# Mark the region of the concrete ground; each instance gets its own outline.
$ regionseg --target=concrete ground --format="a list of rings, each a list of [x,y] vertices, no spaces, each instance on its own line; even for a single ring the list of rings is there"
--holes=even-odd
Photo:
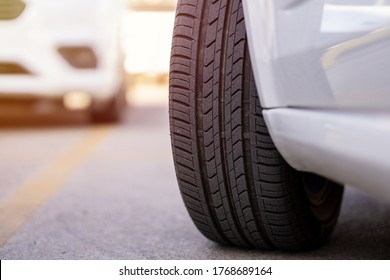
[[[25,118],[11,123],[3,122],[0,135],[0,259],[390,259],[390,205],[382,203],[352,189],[347,189],[338,225],[329,243],[321,249],[309,252],[295,253],[249,250],[220,246],[204,238],[193,225],[182,203],[176,182],[170,147],[166,84],[143,86],[137,90],[143,93],[129,98],[131,103],[121,124],[104,126],[89,125],[83,112],[38,116],[16,114]]]

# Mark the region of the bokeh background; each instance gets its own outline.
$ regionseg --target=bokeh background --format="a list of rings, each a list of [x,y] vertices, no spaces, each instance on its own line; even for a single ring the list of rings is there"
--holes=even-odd
[[[126,97],[128,106],[124,112],[124,119],[132,106],[150,106],[167,105],[169,60],[174,19],[177,0],[115,0],[116,4],[120,3],[121,13],[116,13],[120,18],[113,18],[111,22],[119,22],[118,36],[120,36],[120,47],[123,54],[121,58],[121,65],[123,69],[127,88]],[[77,104],[71,108],[67,107],[65,103],[52,102],[52,98],[34,95],[32,100],[30,95],[26,98],[18,92],[12,94],[0,86],[0,125],[12,126],[18,125],[73,124],[90,124],[90,108]],[[27,54],[31,51],[28,44],[18,39],[20,49]],[[61,14],[57,14],[56,24],[64,26],[72,22],[72,18],[60,21]],[[1,40],[15,39],[26,35],[6,33]],[[15,0],[0,0],[0,11],[2,8],[4,14],[7,10],[7,3]],[[78,28],[83,28],[82,20],[75,24],[72,32],[76,32]],[[0,28],[8,28],[11,22],[0,21]],[[96,20],[96,28],[102,28],[103,24]],[[55,37],[61,37],[61,28],[59,28]],[[92,5],[94,1],[84,0],[82,2]],[[59,5],[60,1],[52,2],[53,7]],[[27,32],[40,33],[36,29]],[[51,71],[55,72],[54,66],[49,66]],[[55,79],[61,80],[60,73]],[[46,0],[36,0],[31,2],[48,1]],[[78,17],[76,12],[72,17]],[[64,90],[58,86],[58,91]],[[31,1],[26,0],[27,5]],[[75,103],[79,102],[76,97]],[[2,74],[3,78],[8,78]]]

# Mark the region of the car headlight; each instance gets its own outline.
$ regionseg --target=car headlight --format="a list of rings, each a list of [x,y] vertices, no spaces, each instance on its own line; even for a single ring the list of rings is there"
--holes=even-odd
[[[98,63],[98,61],[95,53],[92,48],[85,46],[68,46],[66,47],[62,47],[58,48],[58,51],[61,55],[69,64],[75,68],[80,69],[89,69],[96,68]]]

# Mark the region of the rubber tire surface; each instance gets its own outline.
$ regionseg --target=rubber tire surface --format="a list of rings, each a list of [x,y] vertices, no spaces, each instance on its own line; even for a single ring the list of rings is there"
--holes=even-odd
[[[342,201],[343,187],[324,179],[328,192],[323,201],[315,206],[310,200],[305,190],[305,174],[296,171],[287,164],[275,148],[264,121],[251,68],[247,45],[242,5],[240,0],[178,0],[171,57],[170,80],[170,127],[173,153],[177,178],[182,196],[187,209],[197,228],[208,238],[220,243],[247,247],[266,248],[277,248],[287,250],[302,250],[315,248],[324,244],[335,226]]]
[[[104,107],[99,109],[92,108],[91,115],[91,121],[98,124],[103,123],[115,123],[120,122],[124,110],[126,106],[126,83],[122,82],[119,88],[110,100],[108,100]]]

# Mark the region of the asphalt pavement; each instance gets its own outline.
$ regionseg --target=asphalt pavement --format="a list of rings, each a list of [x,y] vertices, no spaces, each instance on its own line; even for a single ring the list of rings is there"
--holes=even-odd
[[[338,225],[329,243],[321,249],[307,252],[293,253],[241,249],[221,246],[205,239],[193,225],[182,203],[175,177],[170,145],[167,102],[165,96],[160,103],[137,102],[129,106],[123,122],[118,125],[89,125],[83,114],[73,114],[58,118],[44,117],[28,124],[5,125],[0,130],[0,259],[390,259],[390,205],[371,198],[351,188],[347,188]],[[166,93],[166,86],[159,90]]]

